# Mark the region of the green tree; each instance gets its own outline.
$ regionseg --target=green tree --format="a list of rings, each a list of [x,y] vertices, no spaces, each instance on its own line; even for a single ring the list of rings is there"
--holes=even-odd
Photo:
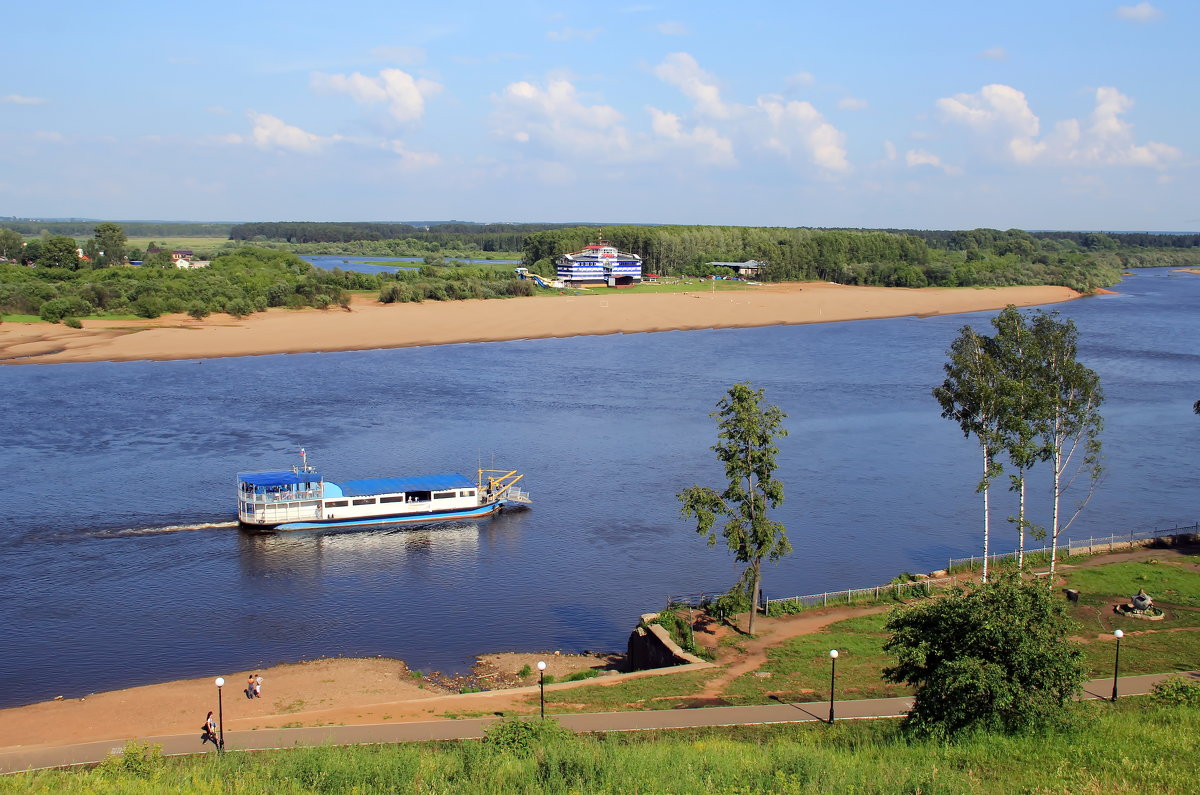
[[[74,238],[62,235],[48,236],[41,244],[40,251],[36,264],[42,267],[56,267],[74,270],[79,268],[80,264],[77,244]]]
[[[914,704],[904,721],[904,729],[918,735],[946,739],[975,730],[1015,733],[1052,726],[1064,720],[1066,703],[1078,694],[1085,677],[1082,652],[1067,639],[1073,627],[1064,607],[1041,585],[1009,573],[989,582],[954,589],[944,597],[893,611],[884,628],[893,634],[883,649],[897,656],[897,665],[883,669],[886,681],[909,684],[915,690]]]
[[[994,457],[999,445],[999,426],[1002,408],[998,386],[1000,381],[996,361],[991,352],[991,339],[980,335],[971,326],[963,326],[948,351],[948,360],[944,366],[947,377],[941,386],[935,387],[932,392],[942,408],[942,417],[957,421],[965,437],[976,436],[982,455],[983,473],[976,490],[983,495],[983,581],[988,582],[990,545],[990,510],[989,499],[991,479],[1002,472],[1002,468]]]
[[[1046,459],[1049,455],[1039,436],[1048,401],[1042,390],[1040,358],[1037,342],[1025,316],[1010,304],[991,322],[997,331],[991,346],[1000,376],[998,383],[1002,408],[999,426],[1000,444],[1016,473],[1010,475],[1011,490],[1018,493],[1018,514],[1010,519],[1018,529],[1017,568],[1023,570],[1026,532],[1038,535],[1043,531],[1028,521],[1026,510],[1027,473],[1037,461]]]
[[[788,435],[781,422],[787,416],[775,405],[763,405],[763,389],[755,389],[748,383],[737,383],[731,387],[710,416],[717,420],[718,443],[711,448],[724,466],[728,484],[722,492],[704,486],[693,486],[677,494],[683,517],[696,519],[698,531],[712,547],[718,538],[714,526],[718,517],[726,517],[720,533],[739,563],[749,563],[735,589],[742,589],[750,598],[748,633],[753,634],[761,589],[761,566],[764,559],[775,561],[791,552],[785,526],[768,518],[768,508],[777,508],[783,501],[783,484],[774,477],[778,451],[774,439]]]
[[[13,260],[17,260],[21,255],[24,241],[20,234],[10,229],[5,228],[0,230],[0,259]]]
[[[1097,374],[1077,360],[1077,330],[1073,320],[1059,321],[1056,313],[1037,312],[1031,327],[1039,357],[1037,386],[1043,397],[1045,411],[1040,419],[1042,443],[1052,465],[1052,517],[1049,531],[1052,541],[1051,582],[1055,573],[1058,539],[1080,514],[1094,492],[1103,469],[1100,459],[1103,422],[1099,409],[1104,397]],[[1087,490],[1065,522],[1060,513],[1061,497],[1080,475],[1087,479]]]
[[[127,238],[123,228],[117,224],[105,221],[94,228],[94,238],[100,257],[95,263],[97,267],[107,267],[111,265],[119,265],[125,263],[127,244]]]

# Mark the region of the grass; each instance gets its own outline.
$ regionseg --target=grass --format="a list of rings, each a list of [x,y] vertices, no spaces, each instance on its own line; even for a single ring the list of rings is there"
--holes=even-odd
[[[262,793],[475,793],[710,793],[714,794],[851,792],[861,795],[981,793],[1072,793],[1078,795],[1191,792],[1200,769],[1194,741],[1200,729],[1200,711],[1183,707],[1158,707],[1143,699],[1074,705],[1074,727],[1056,734],[1009,737],[982,734],[953,744],[909,741],[899,734],[897,721],[841,722],[835,725],[753,726],[537,738],[530,748],[509,750],[479,741],[344,747],[319,747],[257,753],[165,758],[152,753],[127,754],[92,770],[48,771],[0,777],[0,793],[101,793],[220,792],[242,795]]]
[[[616,709],[643,710],[669,709],[677,707],[682,702],[697,696],[703,687],[717,672],[712,670],[701,670],[673,674],[642,677],[613,684],[584,686],[558,691],[546,692],[547,711],[561,713],[570,712],[612,711]],[[531,701],[536,702],[536,697],[531,697]]]
[[[1084,599],[1103,599],[1122,598],[1126,601],[1140,589],[1146,590],[1156,603],[1200,608],[1200,568],[1195,564],[1183,561],[1145,561],[1116,563],[1070,571],[1067,577],[1068,587],[1079,590]]]

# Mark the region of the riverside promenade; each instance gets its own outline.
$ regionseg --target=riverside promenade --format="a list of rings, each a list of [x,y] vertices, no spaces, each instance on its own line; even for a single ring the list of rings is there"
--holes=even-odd
[[[613,732],[743,725],[828,722],[829,701],[746,706],[711,707],[645,711],[571,714],[560,714],[549,716],[574,732]],[[226,751],[257,751],[319,745],[343,745],[474,739],[482,737],[488,726],[502,718],[486,718],[225,732]],[[190,734],[124,738],[62,746],[12,750],[0,754],[0,773],[97,763],[110,753],[120,752],[127,739],[159,745],[166,756],[189,755],[215,752],[210,745],[201,745],[198,731]],[[910,697],[835,701],[836,720],[891,718],[902,717],[913,705]],[[1144,695],[1156,684],[1172,676],[1183,676],[1200,683],[1200,671],[1192,671],[1122,677],[1118,680],[1120,696]],[[1112,692],[1112,677],[1088,681],[1084,686],[1082,699],[1108,699]]]

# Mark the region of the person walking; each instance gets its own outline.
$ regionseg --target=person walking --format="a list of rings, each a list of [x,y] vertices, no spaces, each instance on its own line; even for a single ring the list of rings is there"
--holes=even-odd
[[[202,745],[207,742],[211,742],[218,750],[220,749],[217,731],[217,727],[213,717],[213,712],[209,711],[204,723],[202,737]]]
[[[255,687],[256,683],[254,674],[253,673],[249,675],[246,688],[244,692],[247,699],[252,699],[255,694]]]

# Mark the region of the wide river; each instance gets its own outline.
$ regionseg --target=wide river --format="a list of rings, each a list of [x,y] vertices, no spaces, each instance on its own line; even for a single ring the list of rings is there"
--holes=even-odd
[[[731,383],[749,379],[789,415],[778,458],[787,501],[776,516],[786,524],[795,553],[765,570],[765,589],[772,598],[882,583],[901,571],[931,571],[981,548],[976,446],[940,415],[929,389],[941,381],[946,349],[964,322],[986,328],[990,314],[800,326],[587,337],[370,351],[181,361],[12,366],[0,367],[3,510],[0,553],[0,706],[324,656],[394,655],[423,670],[463,670],[478,652],[509,650],[621,650],[640,613],[661,608],[667,595],[728,588],[738,574],[727,552],[708,548],[679,514],[674,494],[693,483],[721,485],[711,409]],[[1128,277],[1115,294],[1057,306],[1080,326],[1081,358],[1100,373],[1106,393],[1105,481],[1070,535],[1076,537],[1196,521],[1200,418],[1190,412],[1200,390],[1200,277],[1150,269]],[[330,479],[474,470],[479,462],[522,469],[536,504],[531,511],[439,529],[249,535],[232,526],[236,472],[297,464],[301,446]],[[998,548],[1014,547],[1016,537],[1003,520],[1011,505],[1002,492],[994,537]],[[1033,501],[1046,505],[1045,472],[1034,475]]]

